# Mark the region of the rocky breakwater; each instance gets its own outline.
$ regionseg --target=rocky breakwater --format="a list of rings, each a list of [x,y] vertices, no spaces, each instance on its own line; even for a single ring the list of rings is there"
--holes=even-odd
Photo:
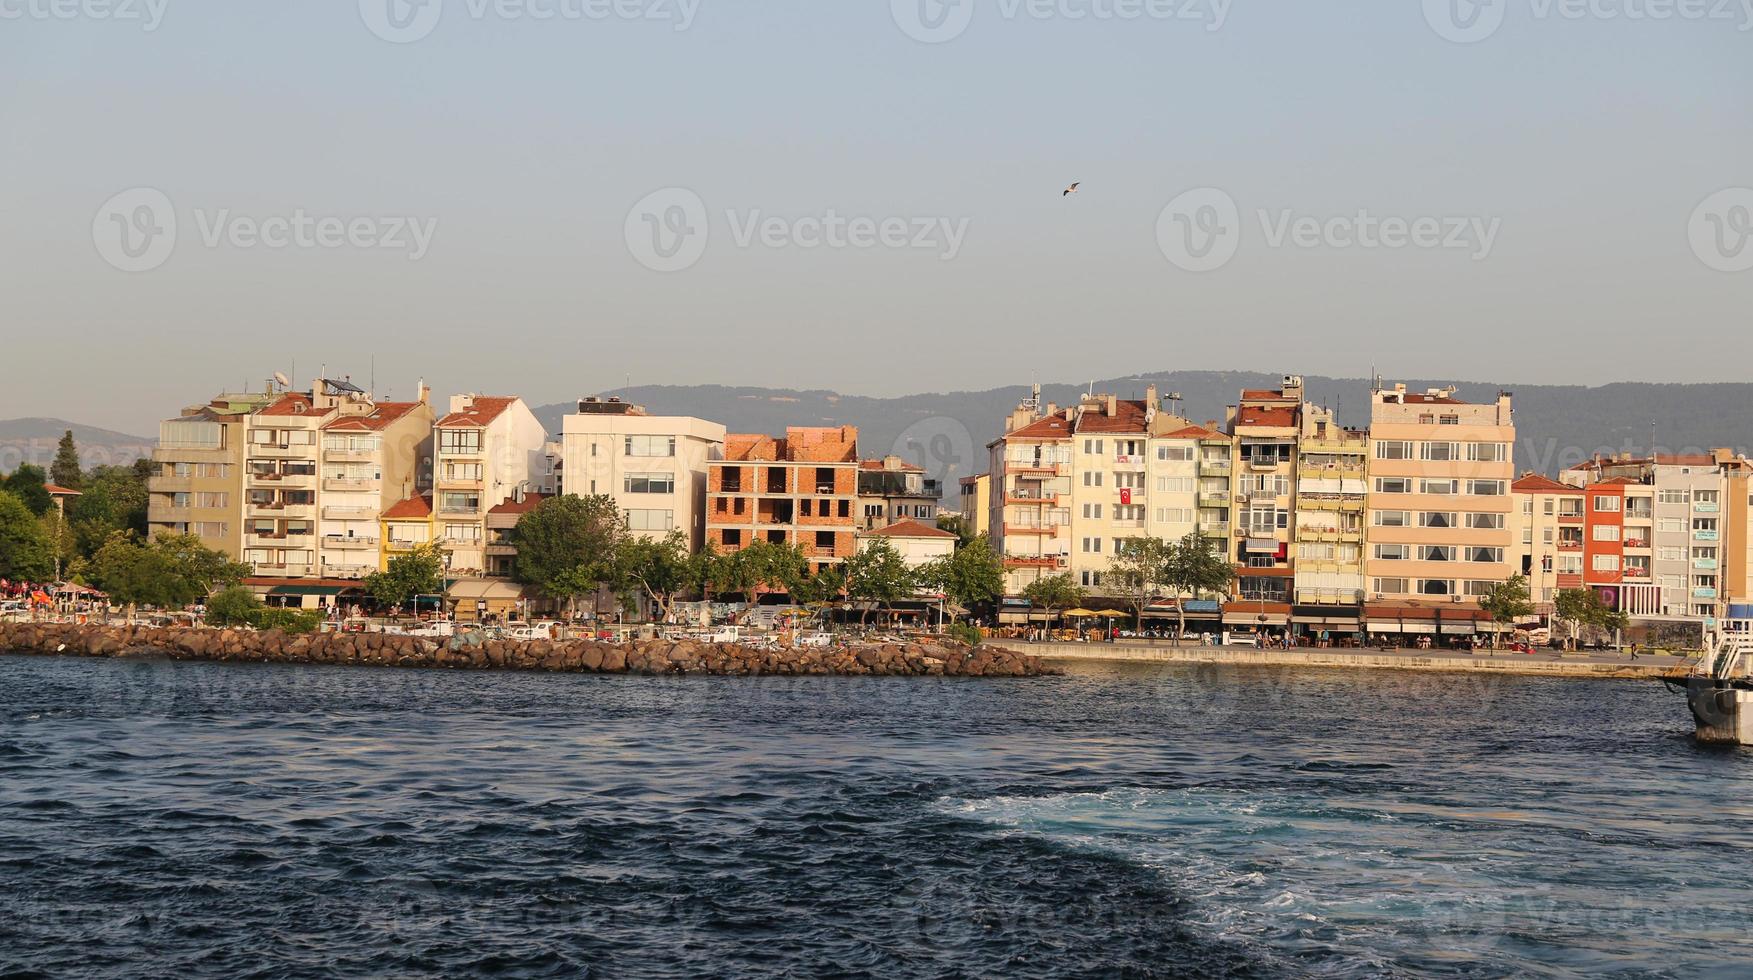
[[[0,651],[20,654],[126,658],[153,657],[193,661],[368,665],[413,668],[488,669],[579,673],[702,674],[733,676],[777,675],[1026,677],[1059,674],[1037,657],[987,645],[972,649],[947,640],[940,644],[892,644],[849,647],[763,649],[731,644],[657,640],[618,645],[590,640],[516,641],[493,639],[484,633],[466,633],[443,640],[382,634],[318,634],[293,637],[277,631],[0,623]]]

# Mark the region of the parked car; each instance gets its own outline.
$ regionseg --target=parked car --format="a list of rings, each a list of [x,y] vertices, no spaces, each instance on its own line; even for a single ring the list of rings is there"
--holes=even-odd
[[[800,647],[828,647],[834,644],[834,636],[830,633],[817,631],[799,634],[795,644]]]

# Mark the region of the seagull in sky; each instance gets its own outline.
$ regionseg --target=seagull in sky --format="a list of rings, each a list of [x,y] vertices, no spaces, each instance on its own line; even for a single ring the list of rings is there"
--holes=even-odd
[[[1063,192],[1062,197],[1072,195],[1078,192],[1081,182],[1074,182]]]

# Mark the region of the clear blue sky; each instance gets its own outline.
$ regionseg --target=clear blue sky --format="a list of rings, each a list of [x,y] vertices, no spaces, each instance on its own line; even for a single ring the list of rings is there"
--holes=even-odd
[[[1506,0],[1503,27],[1477,44],[1446,41],[1415,2],[1340,5],[1235,0],[1214,32],[1209,1],[1186,8],[1197,20],[1067,18],[1090,0],[1064,0],[1044,19],[981,0],[962,34],[940,44],[910,38],[888,0],[703,0],[684,31],[673,0],[641,0],[656,20],[473,17],[469,0],[448,0],[427,37],[398,45],[374,35],[354,0],[315,4],[165,0],[161,23],[33,16],[48,0],[0,0],[0,70],[0,260],[7,367],[0,416],[49,415],[142,433],[179,405],[278,369],[365,375],[375,354],[378,388],[407,397],[422,374],[440,389],[521,393],[537,404],[634,383],[728,383],[894,394],[1188,368],[1437,376],[1507,382],[1745,379],[1753,274],[1710,269],[1689,246],[1688,223],[1700,201],[1725,188],[1753,187],[1753,32],[1738,0],[1728,21],[1566,19],[1539,0]],[[1256,212],[1327,218],[1365,209],[1378,216],[1494,219],[1500,225],[1487,258],[1452,250],[1270,246]],[[200,227],[222,213],[257,220],[294,213],[437,222],[429,251],[417,261],[394,249],[207,246]],[[967,221],[960,251],[738,246],[733,225],[753,215],[805,218],[828,214]],[[1184,190],[1220,187],[1241,213],[1241,251],[1215,272],[1185,272],[1158,248],[1158,214]],[[628,248],[628,211],[648,193],[686,187],[707,204],[711,239],[699,262],[680,272],[652,272]],[[150,272],[118,272],[94,241],[94,218],[113,194],[153,187],[175,204],[176,251]],[[1645,0],[1600,0],[1611,10],[1640,9]]]

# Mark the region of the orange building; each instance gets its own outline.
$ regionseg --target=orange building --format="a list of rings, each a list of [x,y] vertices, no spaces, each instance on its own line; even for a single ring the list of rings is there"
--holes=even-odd
[[[733,434],[725,436],[724,459],[708,461],[706,541],[721,551],[734,552],[757,540],[798,545],[814,570],[846,559],[855,553],[858,522],[858,431],[853,425],[834,428],[788,428],[783,439],[762,435]]]

